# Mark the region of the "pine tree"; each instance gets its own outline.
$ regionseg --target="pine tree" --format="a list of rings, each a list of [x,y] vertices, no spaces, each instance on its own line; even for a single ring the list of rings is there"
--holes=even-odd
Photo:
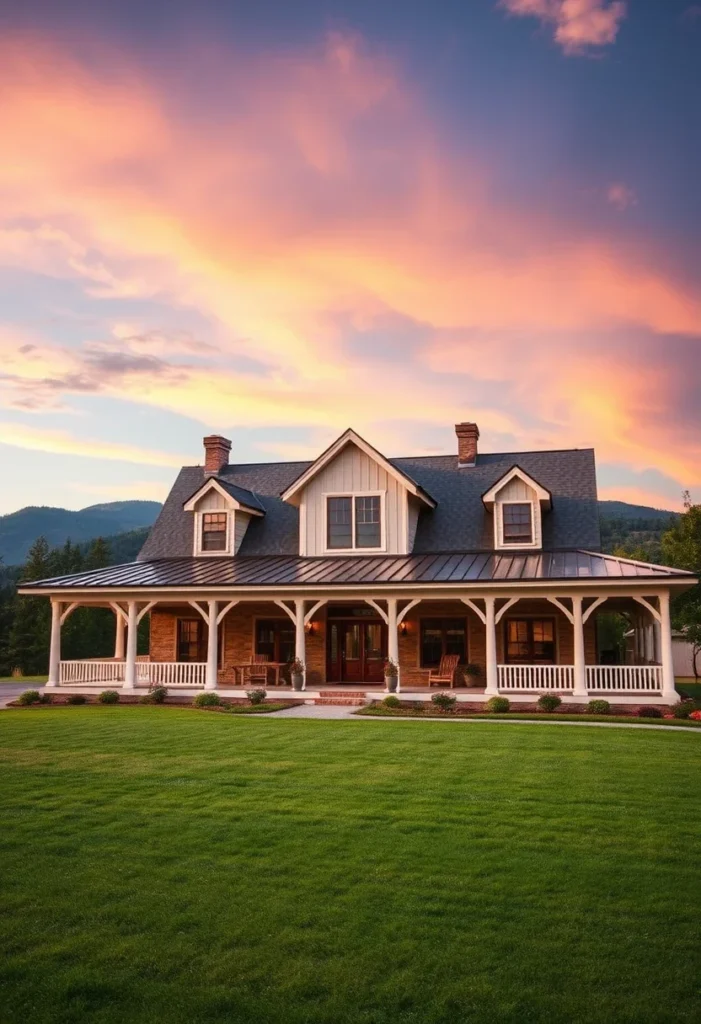
[[[663,535],[661,545],[665,564],[690,571],[701,577],[701,504],[693,505],[688,490],[684,495],[684,505],[685,511],[671,528]],[[687,640],[691,644],[695,676],[697,681],[701,672],[701,584],[678,596],[673,603],[672,614],[673,626],[684,633]]]
[[[14,596],[10,613],[12,623],[9,630],[5,658],[10,671],[20,667],[24,675],[44,674],[47,670],[51,619],[50,603],[44,599]],[[29,552],[21,578],[24,583],[47,578],[52,575],[55,564],[44,536],[35,541]]]

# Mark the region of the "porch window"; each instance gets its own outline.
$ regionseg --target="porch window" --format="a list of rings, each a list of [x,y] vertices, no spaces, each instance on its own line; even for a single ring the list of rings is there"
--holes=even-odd
[[[177,619],[177,661],[182,662],[201,662],[206,660],[206,650],[203,657],[203,631],[204,621],[200,618],[195,619]]]
[[[506,663],[549,664],[555,664],[555,621],[551,619],[508,619],[506,623]]]
[[[531,544],[533,540],[532,507],[530,503],[525,502],[521,503],[503,503],[502,509],[503,521],[503,544]]]
[[[380,495],[353,496],[327,497],[327,549],[332,550],[376,549],[382,546],[381,514],[382,504]]]
[[[422,619],[420,625],[421,667],[426,668],[438,667],[442,656],[458,654],[461,665],[467,662],[467,646],[466,623],[465,619],[457,619]]]
[[[255,641],[255,653],[261,655],[267,655],[269,661],[273,662],[288,663],[293,662],[295,655],[295,630],[290,620],[267,620],[261,619],[256,622]]]
[[[227,546],[227,513],[204,513],[202,520],[202,536],[201,551],[225,551]]]
[[[203,618],[177,619],[177,662],[203,662],[207,661],[208,630]],[[224,626],[221,622],[218,628],[217,661],[217,669],[222,668],[224,647]]]

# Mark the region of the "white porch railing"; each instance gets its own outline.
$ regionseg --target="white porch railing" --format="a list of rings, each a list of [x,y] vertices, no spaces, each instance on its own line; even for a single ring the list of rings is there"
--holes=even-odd
[[[590,693],[605,692],[649,693],[654,692],[662,692],[662,666],[649,666],[596,665],[586,667],[587,688]]]
[[[125,662],[116,660],[91,660],[60,661],[60,684],[72,685],[104,683],[123,683],[125,678]]]
[[[561,692],[573,691],[574,685],[574,666],[568,665],[510,665],[498,665],[498,688],[500,692],[554,691]]]
[[[136,686],[160,686],[175,687],[179,686],[196,687],[204,687],[207,663],[181,662],[145,662],[136,664]]]

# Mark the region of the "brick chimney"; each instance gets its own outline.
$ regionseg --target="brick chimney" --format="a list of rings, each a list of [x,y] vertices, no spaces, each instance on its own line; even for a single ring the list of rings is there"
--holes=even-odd
[[[219,435],[204,436],[203,442],[205,450],[205,474],[216,475],[225,466],[229,464],[229,455],[231,448],[231,441]]]
[[[458,466],[463,467],[475,466],[476,461],[479,435],[479,429],[476,423],[465,422],[465,423],[456,424],[455,429],[458,440]]]

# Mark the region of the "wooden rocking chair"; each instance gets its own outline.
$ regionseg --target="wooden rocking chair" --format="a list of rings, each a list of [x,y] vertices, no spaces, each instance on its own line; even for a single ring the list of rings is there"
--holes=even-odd
[[[459,660],[459,655],[444,655],[441,659],[439,668],[429,670],[428,681],[429,688],[435,683],[439,685],[449,684],[450,688],[454,687],[455,677]]]

